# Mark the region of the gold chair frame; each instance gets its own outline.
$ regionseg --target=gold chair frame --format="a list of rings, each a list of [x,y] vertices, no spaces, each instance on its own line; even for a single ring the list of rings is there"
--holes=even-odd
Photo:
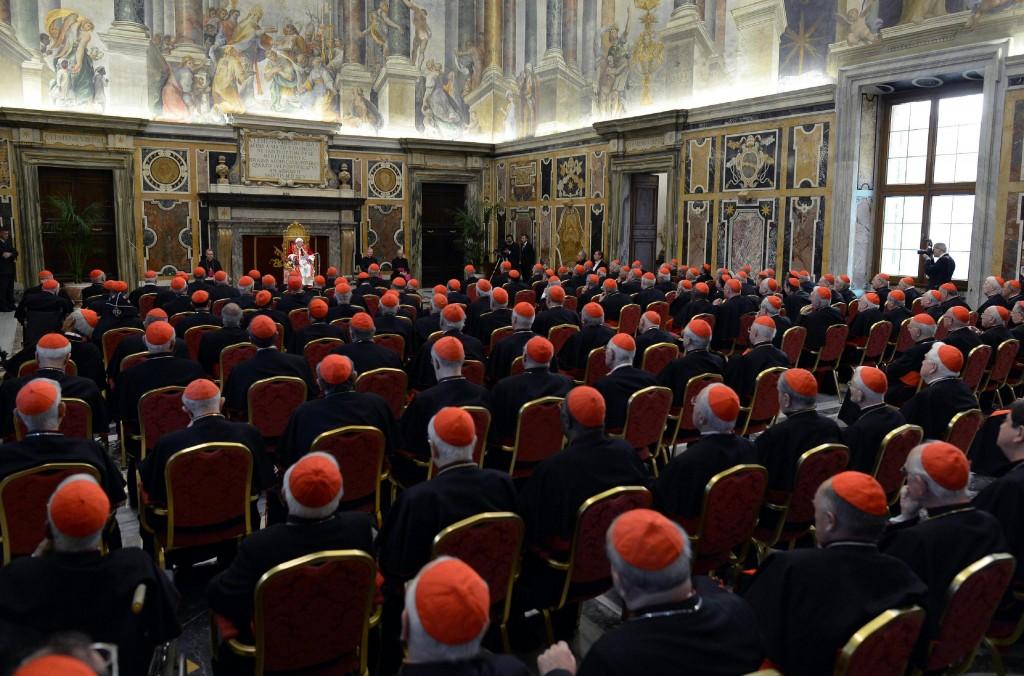
[[[481,406],[471,406],[466,405],[458,407],[472,414],[485,414],[487,422],[482,433],[482,439],[479,437],[475,443],[481,445],[480,458],[477,464],[480,468],[484,468],[484,460],[486,456],[488,448],[488,435],[492,418],[490,411],[486,408]],[[428,464],[427,480],[433,478],[437,472],[437,468],[432,460]],[[413,458],[409,458],[415,463],[422,466],[423,462]]]
[[[524,404],[520,407],[516,425],[516,434],[513,446],[510,447],[502,445],[498,448],[505,452],[511,453],[510,465],[508,471],[509,475],[513,475],[521,446],[528,438],[530,434],[530,430],[524,430],[522,426],[523,415],[529,409],[533,407],[538,407],[557,403],[560,407],[565,399],[561,397],[548,396],[532,400]],[[563,448],[565,443],[564,431],[563,430],[562,441]]]
[[[723,378],[720,374],[708,373],[694,375],[688,380],[683,390],[684,396],[684,401],[679,411],[678,415],[672,415],[671,408],[666,423],[666,430],[673,420],[675,423],[672,436],[670,441],[662,444],[665,463],[670,459],[670,451],[674,449],[677,443],[681,427],[682,414],[686,407],[685,395],[691,385],[701,381],[708,381],[704,388],[709,387],[714,384],[723,382]]]
[[[650,459],[652,470],[654,477],[658,477],[658,458],[663,452],[665,447],[663,441],[664,433],[668,427],[671,410],[672,391],[665,386],[651,385],[632,393],[627,401],[626,415],[621,433],[607,433],[610,438],[626,440],[625,434],[629,427],[630,419],[633,408],[634,399],[645,393],[656,391],[666,391],[668,395],[669,406],[661,429],[658,435],[658,441]],[[675,430],[678,434],[678,419]]]
[[[862,645],[873,635],[884,630],[893,622],[913,617],[920,619],[923,625],[925,611],[920,607],[915,605],[908,608],[886,610],[858,629],[842,648],[837,658],[833,676],[851,676],[849,671],[850,663]],[[912,654],[908,653],[907,659],[898,671],[903,674]]]
[[[700,553],[700,544],[703,538],[708,510],[707,503],[715,485],[737,473],[755,472],[763,475],[765,480],[765,493],[767,489],[767,469],[761,465],[755,464],[740,464],[718,473],[709,480],[705,487],[700,516],[698,524],[690,538],[692,551],[691,562],[696,563]],[[731,563],[736,566],[745,559],[750,542],[748,540],[739,556],[732,554]],[[754,522],[751,526],[751,530],[756,529],[758,520],[756,516]],[[762,493],[761,503],[764,503],[764,493]]]
[[[64,405],[71,404],[78,406],[84,406],[89,413],[86,417],[87,438],[92,439],[94,435],[91,406],[85,400],[78,398],[65,398],[61,400]],[[24,424],[20,419],[16,410],[12,412],[16,440],[21,441],[27,432],[26,432]]]
[[[606,346],[600,346],[591,350],[588,354],[584,369],[584,378],[582,382],[576,381],[580,385],[584,384],[591,385],[590,379],[591,375],[591,358],[599,349],[602,353],[606,350]]]
[[[948,424],[946,430],[943,440],[948,442],[957,423],[962,419],[969,417],[975,417],[980,418],[981,422],[975,433],[975,437],[983,424],[985,417],[980,408],[972,408],[955,414]],[[970,449],[970,443],[967,449],[960,449],[967,455]],[[972,437],[972,443],[974,437]]]
[[[116,335],[123,334],[125,338],[131,335],[144,335],[145,332],[141,329],[132,327],[119,327],[117,328],[110,329],[103,335],[105,336],[112,333]],[[105,366],[109,364],[113,355],[109,353],[106,342],[101,341],[101,346],[103,353],[103,361]]]
[[[641,359],[641,369],[647,372],[647,360],[649,351],[655,348],[666,348],[670,347],[675,349],[675,355],[674,359],[678,356],[679,350],[678,345],[667,342],[661,342],[650,345],[645,349]]]
[[[247,416],[247,421],[255,426],[256,422],[253,413],[253,403],[252,396],[254,388],[259,385],[273,382],[277,383],[294,382],[301,385],[304,393],[303,398],[308,400],[308,388],[306,382],[300,378],[295,376],[274,376],[258,380],[250,385],[246,394]]]
[[[167,394],[177,392],[183,396],[185,388],[181,386],[165,386],[147,391],[139,400],[137,404],[137,414],[139,429],[139,433],[131,436],[134,440],[138,440],[140,443],[139,455],[138,460],[140,461],[146,457],[146,435],[144,419],[142,415],[142,404],[148,397],[163,394]]]
[[[912,448],[920,444],[923,439],[923,430],[920,426],[907,424],[896,427],[884,436],[880,444],[875,460],[871,476],[876,478],[881,467],[883,459],[890,443],[896,438],[907,432],[916,432],[917,436],[917,440],[912,446]],[[890,508],[899,501],[901,491],[897,490],[888,500]]]
[[[224,355],[229,352],[238,348],[250,348],[254,350],[258,349],[255,344],[247,341],[226,346],[221,351],[218,357],[218,382],[225,383],[226,379],[224,375],[225,368]]]
[[[189,327],[186,331],[182,339],[188,347],[188,338],[190,334],[194,332],[202,334],[209,332],[213,332],[221,330],[221,326],[209,324],[203,324]],[[193,360],[198,360],[199,343],[201,343],[201,335],[200,338],[196,345],[196,353],[193,355],[189,350],[189,357]]]
[[[386,439],[382,431],[375,427],[363,425],[350,425],[332,429],[319,434],[313,441],[310,447],[310,452],[320,451],[326,453],[331,454],[329,450],[320,448],[320,444],[336,436],[360,433],[373,433],[378,440],[380,452],[376,464],[376,486],[374,498],[374,509],[373,513],[377,528],[381,527],[382,522],[381,503],[381,494],[383,482],[387,478],[387,474],[384,470],[384,466],[386,451]]]
[[[781,378],[788,369],[784,367],[777,366],[762,370],[757,376],[755,380],[755,385],[750,406],[742,407],[740,409],[739,417],[745,419],[741,429],[740,436],[746,436],[748,430],[752,421],[751,417],[753,409],[762,380],[767,374],[770,376],[776,374]],[[768,424],[772,424],[777,415]]]
[[[23,362],[19,367],[17,377],[20,378],[28,376],[38,370],[38,360],[33,359]],[[78,369],[76,363],[70,357],[66,362],[64,370],[65,374],[73,376],[78,376]],[[37,368],[27,370],[33,365]]]

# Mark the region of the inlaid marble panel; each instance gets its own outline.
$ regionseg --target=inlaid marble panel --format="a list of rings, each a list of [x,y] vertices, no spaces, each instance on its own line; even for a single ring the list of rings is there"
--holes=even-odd
[[[727,261],[727,266],[734,270],[748,263],[758,268],[767,267],[768,252],[776,247],[777,229],[772,227],[776,220],[776,203],[773,198],[745,204],[732,201],[722,201],[722,221],[720,225],[720,242],[724,234],[727,247],[726,255],[719,252],[718,259]]]
[[[368,235],[368,244],[374,247],[374,255],[381,261],[389,261],[396,256],[398,248],[403,247],[403,208],[397,205],[383,204],[373,204],[368,207],[369,228]]]
[[[1011,192],[1007,196],[1005,207],[1005,216],[1002,267],[1000,274],[1006,279],[1014,279],[1018,278],[1022,260],[1021,249],[1022,230],[1024,225],[1024,193]]]
[[[189,270],[192,257],[192,220],[190,214],[190,202],[175,200],[143,200],[143,234],[144,256],[147,269],[153,269],[163,274],[173,274],[179,270]]]
[[[684,212],[689,235],[684,252],[686,262],[692,266],[698,266],[708,259],[706,250],[711,211],[711,203],[707,201],[689,201],[685,203]]]
[[[509,177],[511,200],[520,202],[537,200],[538,169],[536,160],[521,162],[510,162]]]
[[[714,137],[707,137],[700,139],[691,139],[687,142],[686,181],[686,193],[707,193],[712,191],[714,182],[713,174],[714,170],[713,161]]]
[[[590,154],[590,196],[596,199],[600,199],[604,197],[607,163],[607,153],[604,151],[595,151]]]
[[[824,210],[824,200],[821,196],[788,198],[787,233],[790,244],[790,257],[787,265],[790,269],[811,271],[816,274],[820,273]]]
[[[828,142],[829,126],[827,122],[801,125],[791,128],[789,136],[789,188],[816,188],[825,186],[827,181],[828,151]]]
[[[495,166],[495,175],[496,195],[497,201],[504,202],[507,197],[507,164],[503,161],[498,161]]]
[[[578,250],[587,250],[588,240],[586,217],[586,210],[584,206],[558,206],[557,211],[557,227],[555,243],[555,249],[558,258],[552,262],[568,266],[574,263]]]

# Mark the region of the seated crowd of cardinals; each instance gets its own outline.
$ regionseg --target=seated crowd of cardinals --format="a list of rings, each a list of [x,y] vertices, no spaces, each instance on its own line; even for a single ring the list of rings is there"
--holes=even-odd
[[[464,277],[424,291],[414,279],[383,274],[376,264],[349,279],[331,268],[308,288],[294,274],[282,285],[255,270],[231,283],[222,270],[209,279],[202,267],[158,285],[155,271],[134,291],[96,270],[77,310],[48,271],[20,302],[27,337],[34,312],[59,313],[63,329],[42,334],[9,359],[0,392],[0,504],[5,564],[0,570],[0,669],[22,674],[106,674],[89,641],[115,645],[122,674],[145,674],[155,652],[182,632],[174,573],[215,557],[220,569],[206,587],[217,673],[253,673],[252,643],[266,668],[276,630],[276,651],[305,632],[328,631],[302,607],[292,608],[285,627],[268,619],[289,597],[338,599],[334,606],[367,602],[367,590],[335,585],[325,564],[312,592],[295,580],[273,593],[271,581],[312,555],[363,552],[373,602],[356,626],[371,633],[343,656],[326,649],[300,667],[347,672],[361,664],[381,674],[529,674],[514,655],[546,647],[536,661],[540,674],[745,674],[768,666],[784,674],[829,674],[853,634],[885,611],[920,607],[925,618],[905,657],[909,668],[935,670],[945,611],[963,571],[993,555],[1024,556],[1024,404],[1014,396],[1022,374],[1015,350],[1024,333],[1024,305],[1017,280],[986,279],[984,304],[973,312],[953,284],[922,292],[912,280],[876,275],[855,295],[849,277],[663,264],[654,270],[597,259],[571,269],[535,269],[531,280],[505,264],[486,277],[467,265]],[[65,469],[44,494],[33,484],[47,528],[35,551],[16,551],[12,530],[31,507],[13,508],[4,486],[28,471],[57,463]],[[582,602],[615,587],[625,620],[602,635],[580,661],[570,648]],[[512,555],[497,553],[514,538],[463,540],[461,559],[438,546],[450,526],[495,512],[520,525],[521,543]],[[1020,622],[1024,570],[1019,569],[978,615],[974,649],[993,622]],[[739,471],[748,480],[749,523],[739,524],[708,496]],[[143,548],[122,547],[115,511],[126,504],[139,513]],[[716,528],[742,534],[718,560],[705,559]],[[172,393],[174,405],[150,414],[139,403],[157,391]],[[819,392],[840,396],[839,421],[818,412]],[[227,514],[219,496],[242,481],[243,506]],[[647,394],[663,396],[664,411],[639,403]],[[238,345],[250,350],[231,364],[225,357]],[[894,438],[911,440],[894,461]],[[219,513],[217,523],[202,522],[203,508]]]

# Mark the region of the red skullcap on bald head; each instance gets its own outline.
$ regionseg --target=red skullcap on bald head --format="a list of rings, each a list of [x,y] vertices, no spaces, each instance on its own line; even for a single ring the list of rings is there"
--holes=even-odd
[[[831,486],[836,495],[855,508],[870,515],[881,517],[888,514],[888,503],[884,491],[878,482],[872,477],[863,473],[852,471],[845,471],[833,476]]]
[[[783,376],[783,382],[795,393],[803,397],[810,398],[816,397],[818,392],[817,383],[814,377],[809,371],[799,368],[789,368]]]
[[[635,340],[629,335],[625,333],[616,333],[611,340],[610,343],[621,350],[629,352],[635,352],[636,348]]]

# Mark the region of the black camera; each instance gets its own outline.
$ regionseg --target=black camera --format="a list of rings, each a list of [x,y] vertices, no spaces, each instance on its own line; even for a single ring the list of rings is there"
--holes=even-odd
[[[922,243],[922,248],[916,252],[920,255],[932,255],[933,246],[932,242],[929,238]]]

